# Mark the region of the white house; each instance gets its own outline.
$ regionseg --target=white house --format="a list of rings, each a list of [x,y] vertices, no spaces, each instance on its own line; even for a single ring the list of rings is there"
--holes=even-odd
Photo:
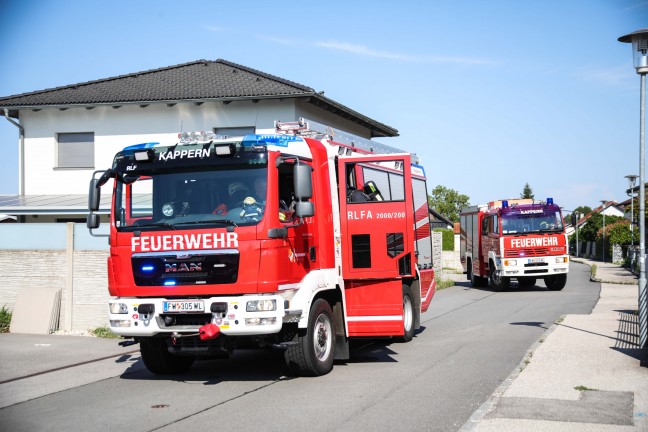
[[[596,208],[590,213],[579,219],[577,226],[581,229],[586,225],[592,215],[598,213],[602,214],[606,216],[614,216],[623,217],[624,213],[623,209],[621,205],[615,201],[607,201],[606,203]],[[567,235],[572,235],[575,231],[572,226],[572,230],[567,230]]]
[[[398,136],[397,130],[361,114],[329,98],[309,87],[220,59],[215,61],[204,60],[71,85],[10,96],[0,97],[0,114],[16,126],[19,137],[19,194],[14,196],[0,195],[0,213],[19,217],[21,222],[48,222],[83,221],[87,212],[88,183],[93,171],[109,168],[115,154],[126,146],[146,142],[174,143],[180,131],[210,130],[225,135],[274,132],[274,120],[293,121],[303,117],[367,138]]]

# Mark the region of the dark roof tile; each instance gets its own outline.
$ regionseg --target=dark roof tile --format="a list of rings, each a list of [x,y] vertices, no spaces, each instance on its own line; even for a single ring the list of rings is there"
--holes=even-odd
[[[17,109],[73,105],[85,105],[135,103],[192,100],[294,97],[308,98],[308,101],[343,117],[359,123],[372,130],[373,136],[397,136],[398,131],[317,93],[313,88],[225,60],[219,59],[215,61],[202,60],[129,74],[15,95],[0,98],[0,108],[9,108],[12,116],[17,117]]]

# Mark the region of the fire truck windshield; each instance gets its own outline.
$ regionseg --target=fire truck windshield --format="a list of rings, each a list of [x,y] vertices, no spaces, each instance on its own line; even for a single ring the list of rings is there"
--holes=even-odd
[[[563,232],[564,228],[563,226],[561,212],[557,206],[532,206],[534,207],[508,208],[502,210],[502,234],[522,234],[533,233],[556,232]]]
[[[211,167],[207,170],[168,169],[142,170],[117,177],[114,218],[116,227],[124,231],[155,229],[183,229],[188,227],[195,228],[201,225],[212,227],[216,225],[255,225],[263,218],[266,200],[266,190],[267,168],[266,164],[242,165],[229,164]]]

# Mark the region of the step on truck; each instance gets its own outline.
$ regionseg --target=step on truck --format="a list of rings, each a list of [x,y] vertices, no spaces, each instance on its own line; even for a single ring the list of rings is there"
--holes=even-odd
[[[487,204],[468,207],[463,209],[460,216],[460,259],[464,270],[473,287],[489,285],[496,291],[507,290],[511,285],[511,280],[515,279],[521,289],[535,286],[538,278],[542,278],[547,288],[556,291],[565,288],[569,266],[568,244],[561,211],[551,197],[545,202],[539,202],[529,199],[517,199],[493,201]]]
[[[178,141],[169,144],[147,143],[128,146],[117,154],[109,170],[95,172],[90,182],[88,227],[94,236],[99,225],[100,186],[112,181],[108,259],[109,325],[112,332],[139,343],[144,365],[155,374],[175,374],[187,371],[198,357],[226,356],[236,349],[270,347],[284,351],[286,362],[296,374],[316,376],[330,372],[335,359],[349,359],[349,339],[390,337],[410,342],[435,292],[435,286],[425,172],[414,155],[304,119],[294,122],[275,122],[276,133],[229,138],[203,132],[179,135]]]

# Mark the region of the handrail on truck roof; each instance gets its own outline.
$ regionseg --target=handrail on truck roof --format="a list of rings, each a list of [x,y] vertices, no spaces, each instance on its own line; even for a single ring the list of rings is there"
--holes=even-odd
[[[301,117],[297,122],[289,122],[275,121],[275,129],[277,133],[283,133],[315,138],[325,138],[345,146],[352,151],[359,151],[364,153],[375,154],[409,153],[412,157],[412,163],[419,165],[420,159],[416,154],[408,151],[399,149],[368,139]]]

